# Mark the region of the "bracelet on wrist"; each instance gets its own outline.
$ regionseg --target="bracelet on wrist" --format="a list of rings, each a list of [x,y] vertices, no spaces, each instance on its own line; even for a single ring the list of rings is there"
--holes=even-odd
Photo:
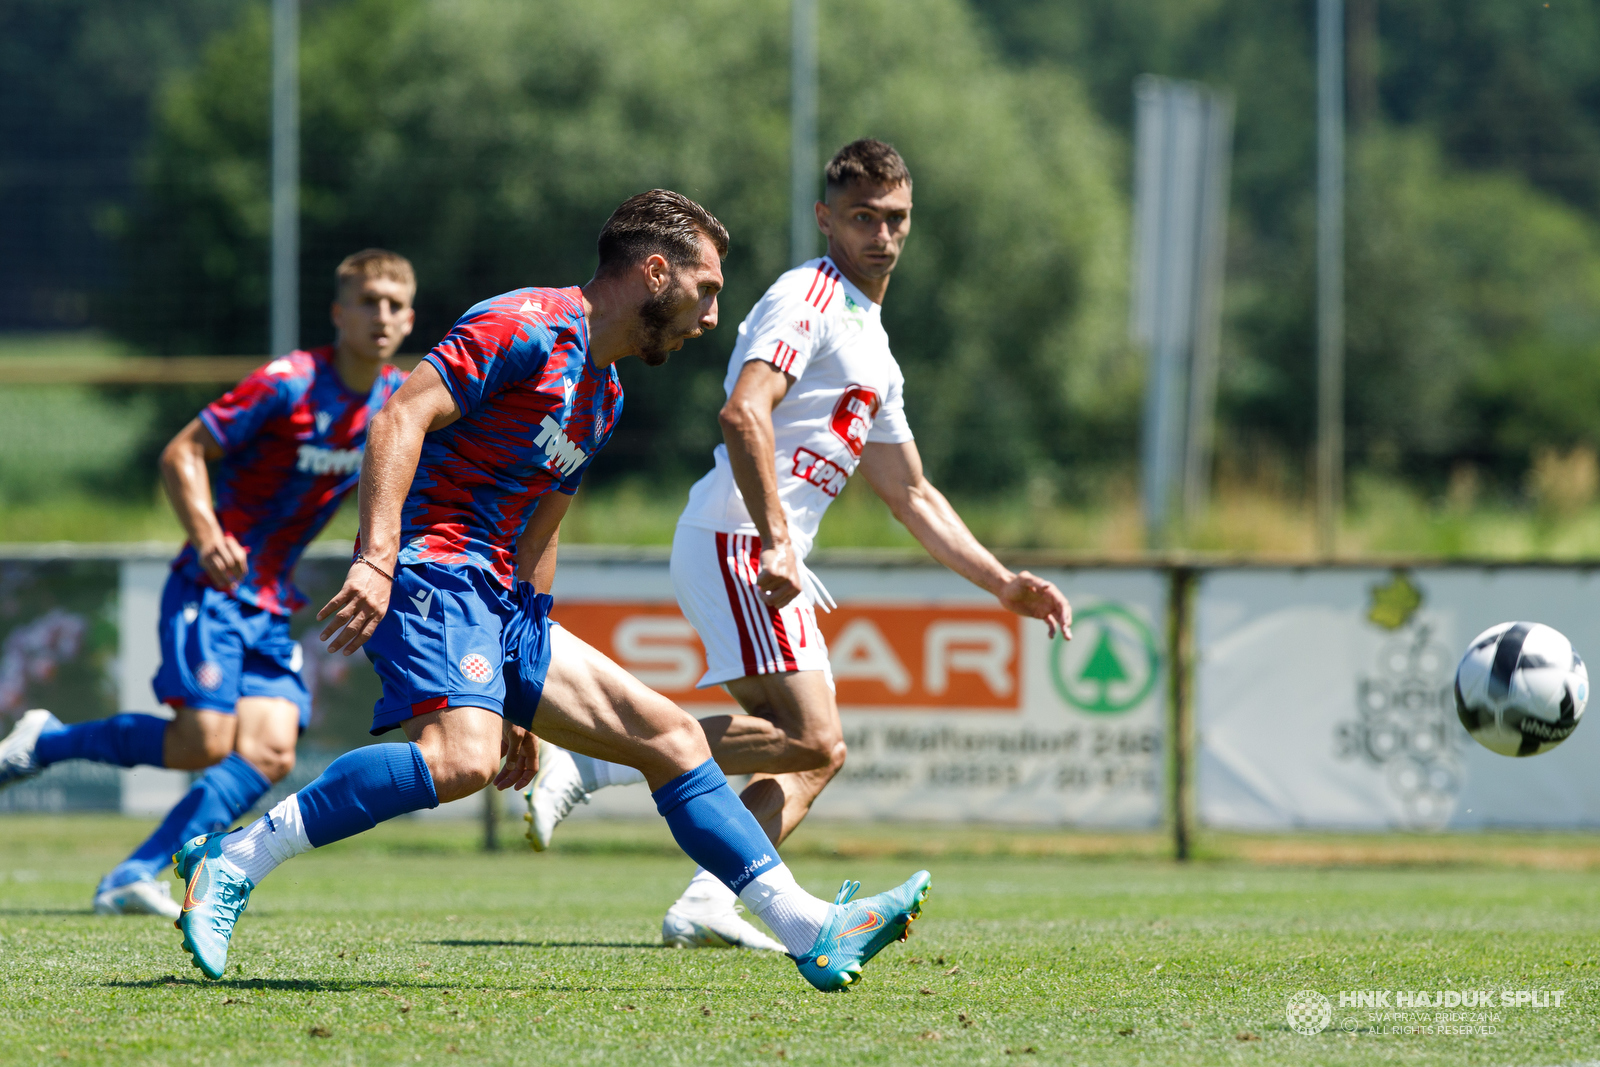
[[[364,564],[384,577],[392,583],[394,582],[394,577],[361,554],[356,555],[355,562]]]

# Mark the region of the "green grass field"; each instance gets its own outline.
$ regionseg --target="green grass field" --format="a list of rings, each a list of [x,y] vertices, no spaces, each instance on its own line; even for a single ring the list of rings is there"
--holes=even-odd
[[[1159,839],[879,828],[804,827],[787,853],[805,885],[828,895],[848,875],[874,891],[906,877],[923,842],[935,887],[911,941],[885,950],[853,992],[814,994],[785,959],[746,952],[675,952],[657,947],[660,915],[691,869],[657,825],[570,823],[552,854],[477,851],[476,826],[402,821],[292,862],[259,889],[235,939],[227,980],[210,983],[189,965],[173,928],[155,919],[93,917],[86,908],[94,881],[149,825],[116,818],[8,816],[0,820],[0,1064],[386,1064],[1059,1063],[1090,1064],[1569,1064],[1600,1058],[1600,949],[1595,845],[1592,839],[1418,839],[1423,848],[1370,838],[1364,866],[1326,866],[1342,845],[1260,852],[1258,841],[1213,839],[1204,859],[1185,868],[1156,856]],[[1490,1037],[1387,1032],[1352,1009],[1337,1009],[1338,990],[1564,989],[1562,1008],[1498,1008]],[[1334,999],[1334,1027],[1312,1038],[1287,1028],[1286,998],[1308,988]],[[1292,866],[1249,861],[1249,855],[1299,856]]]

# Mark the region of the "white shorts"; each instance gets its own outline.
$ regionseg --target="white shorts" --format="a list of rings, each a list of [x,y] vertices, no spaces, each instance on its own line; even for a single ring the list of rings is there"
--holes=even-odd
[[[826,645],[817,626],[814,605],[805,593],[779,611],[765,605],[756,584],[760,566],[760,540],[757,536],[725,533],[680,524],[675,531],[669,573],[680,608],[698,633],[705,648],[708,669],[697,685],[698,689],[753,675],[815,670],[825,671],[832,682]]]

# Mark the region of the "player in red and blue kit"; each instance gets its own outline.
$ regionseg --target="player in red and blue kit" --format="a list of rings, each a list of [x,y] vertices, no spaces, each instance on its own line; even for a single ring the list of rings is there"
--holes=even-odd
[[[297,736],[310,723],[310,697],[301,676],[301,647],[290,637],[289,615],[306,603],[291,581],[294,564],[358,481],[369,423],[405,378],[390,360],[413,326],[414,275],[410,263],[394,253],[373,249],[348,257],[336,271],[335,344],[274,359],[206,408],[166,446],[161,467],[170,500],[190,536],[165,583],[160,614],[161,667],[154,679],[155,696],[175,710],[173,720],[133,712],[64,727],[46,711],[29,712],[0,749],[0,783],[26,776],[60,760],[78,758],[124,766],[150,765],[187,770],[208,769],[144,844],[103,879],[95,895],[96,912],[155,913],[176,919],[181,909],[156,875],[187,838],[228,827],[293,767]],[[206,466],[209,459],[219,466],[214,507]]]
[[[655,189],[623,203],[601,231],[597,274],[582,288],[516,290],[469,310],[373,422],[361,485],[361,540],[343,589],[321,612],[331,652],[366,646],[384,684],[372,732],[402,729],[410,743],[370,745],[341,756],[317,779],[240,832],[204,836],[187,843],[175,859],[187,888],[180,929],[197,966],[214,979],[223,973],[233,929],[255,885],[283,861],[405,813],[470,795],[490,784],[523,789],[536,770],[538,734],[561,745],[639,768],[678,843],[774,928],[813,985],[830,990],[852,983],[866,960],[906,930],[928,888],[926,871],[886,894],[851,904],[852,884],[831,905],[804,892],[717,768],[698,722],[548,618],[558,529],[583,473],[613,430],[623,400],[614,365],[629,354],[657,366],[685,340],[715,326],[727,232],[704,208],[678,193]]]

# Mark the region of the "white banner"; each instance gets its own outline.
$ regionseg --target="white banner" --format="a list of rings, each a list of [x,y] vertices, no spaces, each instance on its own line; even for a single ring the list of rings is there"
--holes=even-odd
[[[937,566],[816,566],[816,572],[840,604],[818,622],[829,643],[849,756],[845,767],[812,809],[820,818],[979,821],[1147,828],[1160,822],[1165,706],[1164,629],[1168,581],[1160,571],[1124,569],[1039,571],[1062,587],[1075,607],[1074,642],[1050,641],[1041,622],[1016,618],[966,581]],[[698,717],[730,713],[736,706],[720,689],[693,689],[705,666],[701,644],[675,605],[664,560],[562,562],[555,584],[556,619]],[[601,791],[587,808],[593,814],[641,814],[654,810],[643,787]]]
[[[1201,577],[1196,612],[1199,815],[1209,827],[1244,829],[1307,827],[1364,829],[1510,826],[1569,827],[1600,825],[1600,726],[1582,725],[1558,750],[1520,760],[1493,754],[1470,739],[1457,718],[1452,688],[1454,668],[1469,640],[1498,621],[1541,621],[1565,633],[1587,663],[1600,654],[1599,578],[1589,570],[1501,567],[1390,570],[1219,570]]]

